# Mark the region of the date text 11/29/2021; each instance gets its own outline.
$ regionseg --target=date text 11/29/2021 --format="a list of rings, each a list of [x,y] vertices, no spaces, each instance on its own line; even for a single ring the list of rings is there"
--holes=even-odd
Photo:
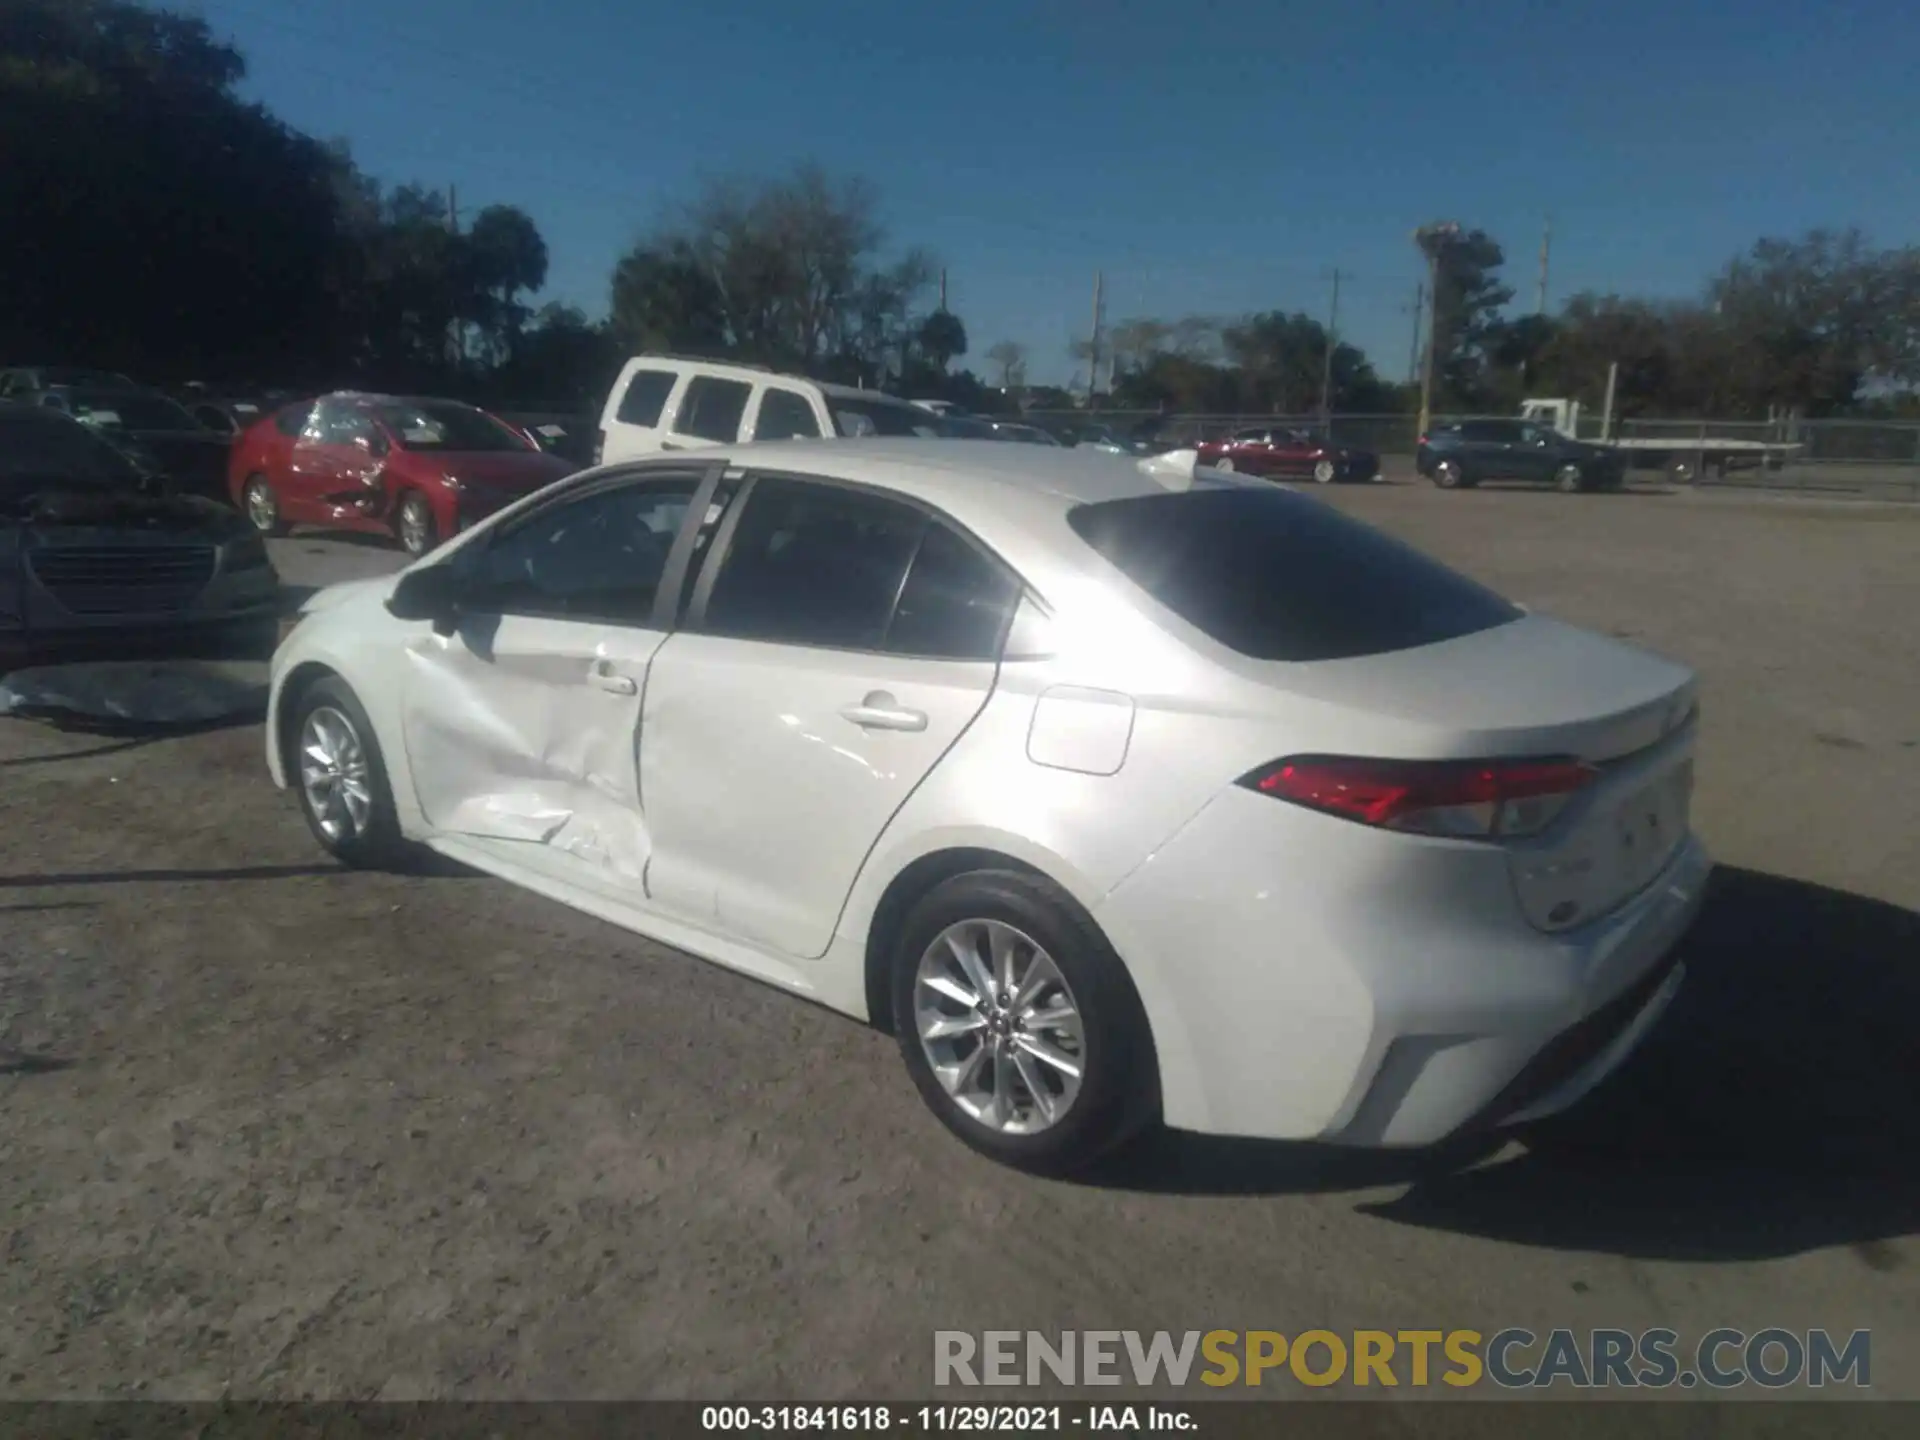
[[[702,1431],[745,1433],[790,1432],[895,1433],[1060,1433],[1066,1430],[1183,1432],[1198,1428],[1191,1413],[1178,1407],[1159,1405],[938,1405],[913,1407],[882,1405],[739,1405],[702,1407]]]

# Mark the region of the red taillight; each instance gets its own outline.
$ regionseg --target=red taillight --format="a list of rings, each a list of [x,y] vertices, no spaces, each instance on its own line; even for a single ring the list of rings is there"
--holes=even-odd
[[[1423,434],[1417,438],[1417,445],[1423,447],[1428,445],[1429,439],[1427,435]]]
[[[1558,758],[1463,762],[1419,762],[1312,756],[1283,760],[1242,777],[1241,785],[1284,800],[1369,825],[1428,834],[1485,838],[1532,835],[1549,825],[1576,793],[1592,782],[1598,771],[1577,760]]]

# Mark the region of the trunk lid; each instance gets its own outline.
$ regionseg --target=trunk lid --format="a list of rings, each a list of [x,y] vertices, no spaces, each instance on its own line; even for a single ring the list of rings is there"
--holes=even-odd
[[[1596,768],[1597,777],[1540,836],[1503,841],[1520,907],[1531,924],[1550,932],[1577,926],[1609,913],[1651,883],[1689,833],[1697,680],[1691,669],[1650,652],[1545,617],[1532,616],[1442,643],[1349,660],[1259,666],[1270,683],[1294,697],[1319,703],[1323,752],[1386,759],[1511,759],[1554,756],[1581,760]]]

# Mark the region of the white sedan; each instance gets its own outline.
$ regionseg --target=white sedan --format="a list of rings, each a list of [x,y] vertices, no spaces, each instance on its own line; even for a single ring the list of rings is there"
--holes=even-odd
[[[928,1105],[967,1143],[1008,1163],[1057,1172],[1085,1165],[1152,1122],[1225,1135],[1410,1147],[1564,1108],[1617,1065],[1671,999],[1710,863],[1689,827],[1696,679],[1685,666],[1526,611],[1315,498],[1196,466],[1192,451],[1146,460],[1065,448],[876,441],[774,443],[611,466],[569,477],[490,519],[400,575],[331,587],[313,599],[274,659],[267,761],[276,784],[294,789],[319,843],[349,865],[392,864],[417,845],[891,1030]]]

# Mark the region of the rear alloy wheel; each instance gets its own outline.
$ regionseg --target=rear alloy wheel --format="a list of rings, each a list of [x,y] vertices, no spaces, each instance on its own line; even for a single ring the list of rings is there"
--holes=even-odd
[[[1327,484],[1333,482],[1337,474],[1337,467],[1331,459],[1322,459],[1316,463],[1313,469],[1313,479],[1320,484]]]
[[[1077,907],[1044,880],[1015,872],[983,871],[960,875],[938,885],[908,914],[893,958],[892,997],[896,1036],[908,1069],[928,1106],[967,1145],[1003,1163],[1041,1173],[1060,1174],[1082,1169],[1129,1139],[1156,1114],[1155,1064],[1143,1010],[1119,959]]]
[[[242,492],[243,508],[250,525],[263,537],[274,537],[284,533],[277,497],[264,475],[256,474],[249,477]]]
[[[1212,462],[1215,469],[1230,473],[1235,473],[1236,467],[1231,457],[1221,456]]]
[[[1587,487],[1584,473],[1579,465],[1570,463],[1562,466],[1556,473],[1555,482],[1556,489],[1563,493],[1577,493]]]
[[[300,695],[290,726],[289,770],[305,819],[320,845],[344,863],[355,868],[387,868],[401,859],[405,852],[383,759],[371,722],[349,686],[335,676],[316,681]]]
[[[431,507],[423,496],[416,492],[410,492],[402,499],[397,518],[398,537],[403,548],[409,555],[422,556],[430,552],[438,542],[437,526]]]
[[[1448,460],[1442,460],[1435,465],[1432,477],[1438,487],[1444,489],[1453,489],[1460,488],[1462,483],[1462,474],[1457,464]]]

